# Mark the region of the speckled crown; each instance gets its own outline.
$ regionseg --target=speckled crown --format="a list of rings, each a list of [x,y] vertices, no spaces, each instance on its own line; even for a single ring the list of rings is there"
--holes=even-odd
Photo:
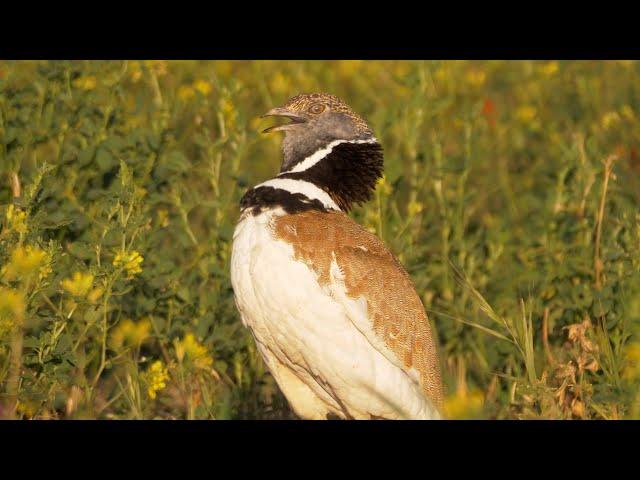
[[[361,132],[371,132],[371,130],[363,118],[357,114],[345,103],[341,99],[334,95],[326,93],[306,93],[297,95],[287,101],[283,108],[296,112],[306,112],[313,104],[322,104],[330,111],[343,113],[350,117],[356,125],[356,128]]]

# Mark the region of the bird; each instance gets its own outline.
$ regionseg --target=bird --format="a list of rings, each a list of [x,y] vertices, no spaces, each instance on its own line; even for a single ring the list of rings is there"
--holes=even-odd
[[[348,214],[353,207],[370,199],[383,172],[383,148],[366,121],[337,96],[326,93],[306,93],[294,96],[281,107],[272,108],[262,117],[281,117],[285,123],[268,127],[264,132],[283,132],[281,168],[276,176],[249,189],[240,200],[241,213],[233,235],[230,271],[235,303],[243,324],[250,330],[260,355],[298,418],[310,420],[333,419],[442,419],[442,382],[434,332],[410,277],[397,258],[378,237],[353,220]]]

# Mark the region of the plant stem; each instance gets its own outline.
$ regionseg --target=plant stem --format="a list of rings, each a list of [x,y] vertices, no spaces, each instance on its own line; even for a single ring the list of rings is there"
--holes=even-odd
[[[595,288],[600,291],[602,287],[602,277],[601,279],[603,264],[601,258],[600,245],[603,219],[604,215],[605,205],[609,179],[613,168],[614,163],[617,159],[617,155],[610,155],[605,161],[604,179],[603,184],[598,215],[596,225],[595,235],[594,260],[594,266]]]
[[[19,392],[22,367],[23,338],[24,332],[23,328],[24,324],[24,310],[21,310],[15,317],[15,323],[11,340],[11,348],[9,368],[6,387],[7,397],[5,407],[6,409],[3,416],[8,419],[15,418]],[[12,172],[11,177],[11,185],[13,198],[16,199],[20,197],[21,191],[19,178],[16,172]]]
[[[12,195],[15,200],[21,196],[21,186],[19,178],[17,173],[12,171],[10,180],[11,184]]]
[[[542,337],[545,354],[547,360],[550,365],[555,365],[555,359],[551,351],[549,342],[548,337],[548,329],[549,311],[549,307],[545,307],[543,315],[542,330]]]
[[[3,416],[8,419],[15,418],[21,376],[22,366],[23,336],[23,318],[19,318],[15,327],[11,341],[11,352],[9,369],[6,390],[7,394],[6,409]]]

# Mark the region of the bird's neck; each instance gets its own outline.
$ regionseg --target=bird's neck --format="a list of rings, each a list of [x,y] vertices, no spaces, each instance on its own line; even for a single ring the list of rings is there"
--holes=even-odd
[[[291,160],[286,170],[280,172],[278,176],[251,189],[241,200],[242,210],[250,208],[256,213],[265,208],[282,207],[288,214],[312,209],[325,211],[330,210],[349,211],[354,204],[359,204],[368,200],[374,191],[377,180],[382,176],[383,164],[383,153],[381,145],[373,136],[367,139],[355,140],[334,140],[309,155]]]

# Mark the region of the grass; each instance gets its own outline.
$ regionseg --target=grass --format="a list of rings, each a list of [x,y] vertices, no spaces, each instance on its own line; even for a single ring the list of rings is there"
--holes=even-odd
[[[509,418],[612,419],[640,417],[640,217],[637,206],[640,194],[640,66],[635,62],[407,62],[403,61],[35,62],[0,62],[0,418],[294,418],[237,315],[229,280],[229,257],[239,198],[248,187],[274,175],[279,165],[279,137],[259,135],[261,114],[299,92],[326,91],[339,95],[368,120],[385,149],[386,174],[373,200],[353,213],[356,219],[383,239],[407,267],[438,334],[446,389],[446,414],[451,418]]]

